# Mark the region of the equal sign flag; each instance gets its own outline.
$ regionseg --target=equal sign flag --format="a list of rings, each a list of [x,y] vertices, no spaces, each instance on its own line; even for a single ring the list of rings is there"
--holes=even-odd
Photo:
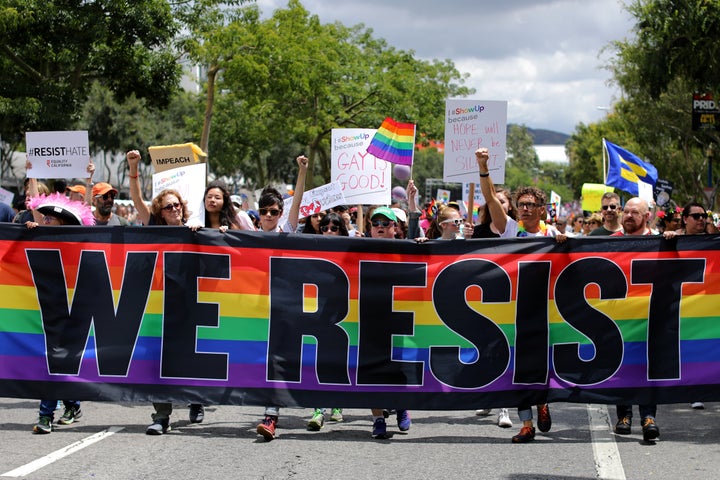
[[[392,163],[411,166],[413,162],[414,147],[415,141],[415,125],[410,123],[401,123],[397,122],[388,116],[377,131],[366,151],[378,158],[385,160]]]

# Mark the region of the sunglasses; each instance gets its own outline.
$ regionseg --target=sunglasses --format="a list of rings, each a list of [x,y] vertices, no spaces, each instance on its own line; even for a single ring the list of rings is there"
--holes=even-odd
[[[282,210],[276,209],[265,208],[261,208],[260,207],[259,212],[261,216],[270,215],[273,217],[279,216]]]
[[[708,218],[708,214],[706,213],[689,213],[688,216],[693,218],[695,221],[699,221],[701,219],[706,219]]]
[[[320,229],[322,232],[326,232],[330,231],[332,232],[336,232],[339,230],[339,226],[335,225],[323,225],[325,226],[321,226]]]
[[[543,204],[539,204],[530,202],[519,202],[517,205],[518,209],[527,209],[538,208],[544,206]]]
[[[94,197],[98,199],[101,198],[106,201],[110,199],[114,200],[116,198],[116,194],[113,192],[108,192],[106,193],[101,195],[97,195]]]
[[[450,219],[439,222],[442,224],[452,223],[457,227],[463,224],[463,220],[461,219]]]
[[[587,225],[596,224],[599,222],[595,221],[584,221],[583,224]]]
[[[59,224],[60,220],[56,217],[49,215],[43,215],[42,219],[42,223],[45,225],[55,224]]]
[[[381,227],[381,226],[386,228],[392,225],[394,225],[394,222],[389,220],[374,220],[370,222],[373,227]]]
[[[603,205],[602,207],[602,210],[609,210],[607,209],[614,210],[615,210],[619,207],[615,204],[611,204],[607,205]]]
[[[170,204],[169,204],[164,207],[162,207],[162,210],[164,210],[168,212],[178,209],[182,206],[181,205],[179,202],[175,202]]]

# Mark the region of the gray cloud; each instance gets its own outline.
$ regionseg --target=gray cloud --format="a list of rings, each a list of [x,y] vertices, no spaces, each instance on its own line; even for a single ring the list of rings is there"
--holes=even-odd
[[[449,0],[441,3],[436,0],[306,0],[302,3],[308,11],[319,16],[324,23],[339,21],[348,26],[363,24],[394,47],[404,50],[413,50],[420,59],[451,59],[459,70],[472,74],[466,85],[476,88],[478,99],[508,99],[508,121],[536,128],[544,128],[570,133],[578,122],[592,122],[606,114],[596,106],[609,106],[615,93],[607,84],[609,73],[601,68],[606,62],[598,57],[600,50],[614,40],[621,40],[631,35],[632,21],[619,0],[493,0]],[[284,8],[287,2],[279,0],[258,0],[258,4],[267,16],[276,8]]]

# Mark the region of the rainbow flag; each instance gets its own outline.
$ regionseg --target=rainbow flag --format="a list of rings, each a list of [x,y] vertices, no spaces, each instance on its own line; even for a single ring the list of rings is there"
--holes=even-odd
[[[415,125],[410,123],[401,123],[397,122],[388,116],[380,126],[367,149],[367,152],[379,158],[392,163],[411,166],[413,162],[413,158],[415,138]]]

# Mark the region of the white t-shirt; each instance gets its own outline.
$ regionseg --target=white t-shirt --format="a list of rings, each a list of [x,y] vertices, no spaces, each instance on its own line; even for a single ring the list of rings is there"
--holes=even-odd
[[[519,223],[515,220],[507,216],[507,221],[505,231],[501,234],[501,238],[513,238],[518,237],[519,229]],[[546,236],[551,237],[556,237],[560,232],[552,225],[545,224],[546,228],[544,232],[542,229],[535,233],[526,232],[523,236],[534,237]]]

